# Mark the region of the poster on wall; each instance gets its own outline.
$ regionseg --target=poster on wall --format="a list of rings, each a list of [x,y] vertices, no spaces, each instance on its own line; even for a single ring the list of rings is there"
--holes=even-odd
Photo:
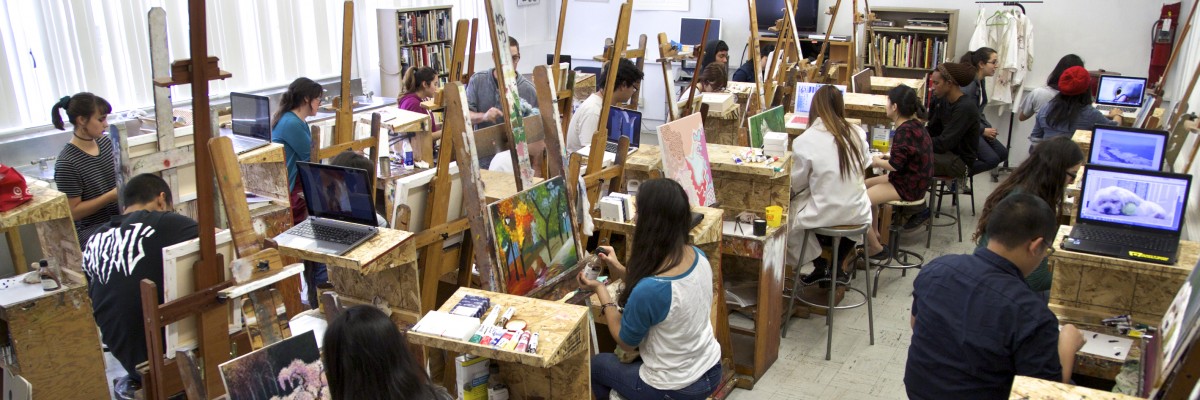
[[[579,259],[571,222],[564,179],[560,176],[544,182],[514,196],[489,205],[489,215],[495,235],[496,254],[499,259],[496,269],[492,274],[494,280],[504,286],[486,289],[517,295],[537,296],[541,290],[552,286],[573,273]]]
[[[692,206],[709,206],[716,202],[715,188],[710,167],[702,118],[698,112],[669,123],[663,124],[657,128],[662,155],[663,169],[667,176],[681,184],[687,193]]]
[[[633,0],[632,9],[636,11],[689,11],[689,0]]]

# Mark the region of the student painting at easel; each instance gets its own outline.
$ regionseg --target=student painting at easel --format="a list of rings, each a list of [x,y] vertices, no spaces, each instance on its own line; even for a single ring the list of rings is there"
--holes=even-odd
[[[476,130],[501,123],[505,118],[505,113],[501,109],[501,103],[499,98],[500,72],[496,67],[485,71],[479,72],[472,76],[467,86],[467,101],[470,113],[470,119]],[[536,92],[533,84],[521,74],[517,74],[517,80],[518,96],[521,100],[520,108],[524,117],[536,112],[537,103]],[[515,71],[521,57],[517,40],[509,35],[508,40],[512,66]]]
[[[432,112],[421,106],[422,101],[433,97],[437,92],[435,81],[437,77],[436,71],[428,67],[410,67],[406,71],[402,79],[403,94],[398,99],[398,108],[408,111],[425,114],[430,117],[430,128],[434,142],[440,140],[442,132],[440,131]]]
[[[600,117],[604,105],[603,92],[602,88],[606,87],[609,65],[605,64],[600,74],[596,75],[597,91],[591,94],[585,101],[580,104],[570,122],[566,138],[566,153],[572,153],[591,143],[593,134],[599,129]],[[612,104],[618,104],[628,102],[640,88],[644,75],[631,60],[622,58],[619,62],[613,93]]]
[[[301,77],[292,82],[281,98],[272,126],[272,142],[283,144],[290,192],[289,197],[294,224],[298,224],[308,218],[306,201],[303,195],[302,185],[297,182],[297,162],[303,161],[307,162],[311,160],[312,135],[306,118],[315,115],[319,107],[324,90],[321,85],[308,78]],[[308,286],[308,294],[307,303],[311,306],[315,306],[315,283],[326,282],[326,272],[323,264],[305,262],[304,280]]]

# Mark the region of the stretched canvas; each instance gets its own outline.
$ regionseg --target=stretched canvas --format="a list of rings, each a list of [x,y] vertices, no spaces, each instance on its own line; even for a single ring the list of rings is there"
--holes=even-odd
[[[308,331],[226,362],[220,365],[221,374],[230,400],[331,399],[323,365],[313,331]]]
[[[695,113],[669,123],[663,124],[657,128],[662,154],[663,169],[667,176],[681,184],[688,194],[690,205],[711,206],[716,201],[715,190],[710,167],[705,134],[700,113]]]
[[[488,12],[488,20],[491,26],[491,37],[493,45],[493,59],[497,61],[498,67],[501,71],[502,79],[500,83],[504,88],[502,93],[501,103],[508,108],[504,110],[512,132],[512,145],[520,178],[526,187],[532,186],[533,171],[529,159],[529,153],[527,135],[523,120],[525,114],[522,110],[517,84],[517,73],[512,61],[509,46],[497,44],[508,43],[508,37],[507,20],[505,16],[504,1],[500,0],[487,0],[485,4]]]
[[[782,104],[749,117],[748,120],[750,140],[750,146],[754,148],[763,148],[763,136],[768,132],[786,132],[784,119],[785,115]]]
[[[488,289],[516,295],[536,295],[542,289],[555,284],[573,271],[579,259],[572,228],[565,185],[562,177],[557,177],[535,186],[514,196],[489,205],[489,214],[495,235],[495,245],[499,261],[493,277],[502,287]]]

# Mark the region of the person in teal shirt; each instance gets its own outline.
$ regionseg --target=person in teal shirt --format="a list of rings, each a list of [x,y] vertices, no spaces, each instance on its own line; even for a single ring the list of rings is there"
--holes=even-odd
[[[283,144],[285,153],[285,160],[290,190],[294,195],[301,190],[296,186],[298,161],[309,161],[311,156],[311,132],[305,118],[315,115],[319,107],[323,90],[320,84],[308,78],[301,77],[292,82],[282,96],[273,121],[271,137],[273,142]]]
[[[1061,216],[1060,208],[1066,187],[1074,182],[1085,160],[1082,150],[1067,136],[1059,136],[1046,140],[1037,145],[1028,159],[1015,169],[1009,177],[998,185],[986,200],[979,216],[979,224],[974,236],[977,241],[977,248],[986,247],[989,239],[984,231],[987,220],[994,206],[1013,194],[1020,193],[1035,195],[1043,200]],[[1052,274],[1048,269],[1046,259],[1039,266],[1025,278],[1027,284],[1048,301],[1048,292],[1051,286]]]

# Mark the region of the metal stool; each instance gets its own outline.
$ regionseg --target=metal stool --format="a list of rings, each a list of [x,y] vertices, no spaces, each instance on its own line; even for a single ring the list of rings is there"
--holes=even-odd
[[[847,283],[847,290],[857,292],[864,296],[864,301],[850,305],[839,306],[835,305],[838,280],[838,271],[841,267],[841,260],[837,256],[839,250],[841,238],[857,236],[861,238],[861,243],[866,244],[866,232],[870,228],[869,224],[855,226],[851,225],[809,229],[805,230],[802,244],[807,242],[809,235],[816,234],[833,237],[833,241],[831,269],[829,278],[821,279],[816,282],[830,282],[829,298],[827,304],[823,305],[810,303],[802,298],[798,300],[811,307],[823,308],[827,310],[826,320],[828,328],[826,360],[831,360],[831,355],[833,328],[833,314],[836,309],[847,309],[867,305],[869,326],[870,344],[874,345],[873,318],[873,311],[872,300],[870,295],[872,283],[869,276],[864,279],[866,287],[865,291],[854,288]],[[800,266],[795,267],[795,280],[785,316],[781,334],[785,338],[791,322],[791,318],[801,285],[799,270]],[[800,260],[804,259],[805,246],[801,248]],[[866,263],[867,257],[857,256]],[[851,273],[856,273],[852,268]]]
[[[920,269],[923,265],[924,261],[921,255],[908,250],[901,249],[899,237],[903,228],[900,224],[892,223],[889,228],[888,259],[872,263],[876,268],[873,278],[874,282],[872,296],[877,296],[880,275],[885,268],[901,270],[904,277],[908,269]],[[899,207],[919,206],[925,204],[925,198],[912,201],[892,201],[885,203],[892,207],[893,214],[899,213]],[[926,221],[927,229],[932,229],[927,225],[931,224],[932,217]],[[915,257],[916,263],[910,262]],[[893,217],[893,221],[898,220]]]
[[[957,225],[959,242],[962,242],[961,208],[959,201],[959,197],[961,185],[954,184],[959,178],[944,176],[935,176],[930,187],[930,220],[928,232],[926,249],[930,248],[932,236],[932,227],[945,227],[953,225]],[[944,195],[953,195],[952,204],[956,211],[954,215],[949,214],[941,211],[942,202]],[[945,217],[953,221],[941,223],[933,223],[932,218]],[[936,202],[936,208],[933,206]]]

